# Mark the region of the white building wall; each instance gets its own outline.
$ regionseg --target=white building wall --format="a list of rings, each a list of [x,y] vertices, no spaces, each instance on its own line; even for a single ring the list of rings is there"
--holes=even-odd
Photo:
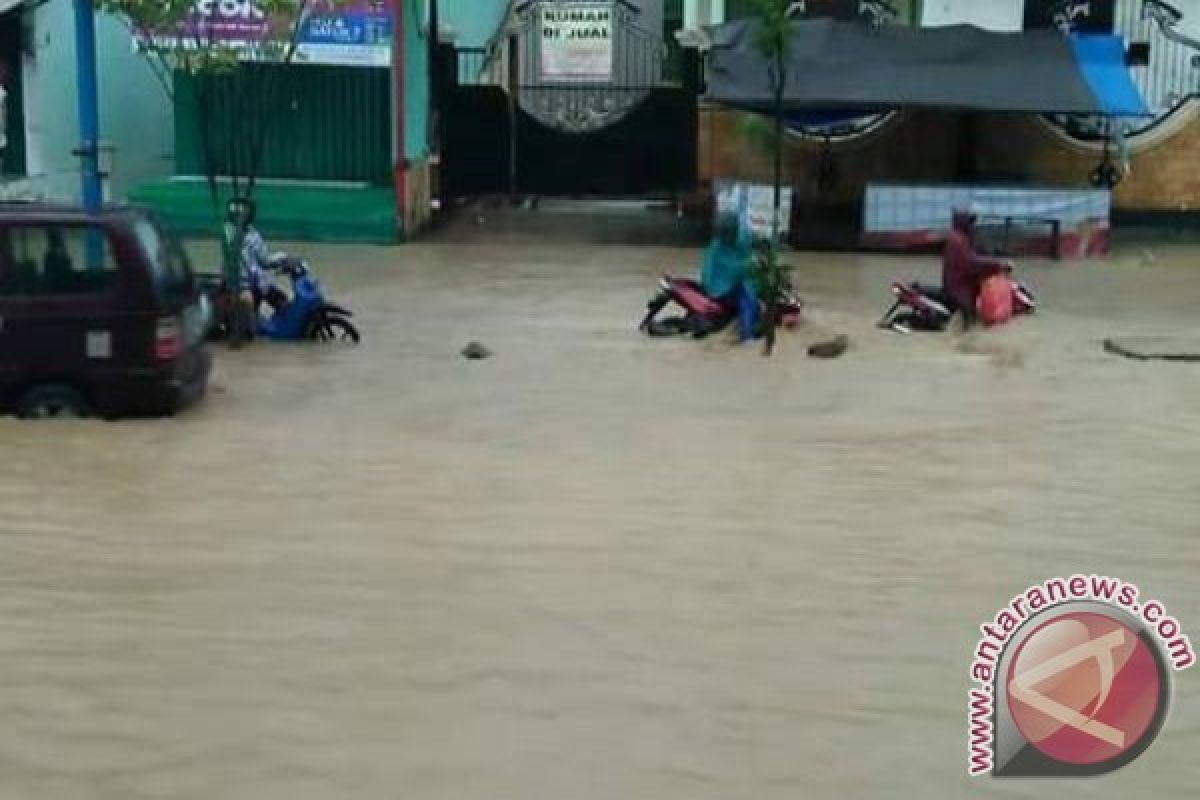
[[[684,7],[684,30],[695,29],[705,25],[718,24],[725,20],[725,0],[685,0]]]
[[[1091,13],[1099,13],[1099,8],[1111,6],[1114,32],[1124,38],[1127,44],[1139,42],[1150,46],[1149,64],[1131,67],[1131,75],[1155,117],[1161,117],[1178,110],[1185,99],[1200,96],[1200,51],[1169,39],[1154,21],[1143,13],[1145,6],[1143,0],[1091,0]],[[966,23],[997,31],[1017,31],[1023,28],[1026,0],[924,0],[922,24],[927,27]],[[1169,0],[1170,5],[1182,12],[1183,17],[1175,31],[1200,41],[1200,0]],[[1139,121],[1135,128],[1144,126],[1147,121]]]
[[[71,153],[79,146],[73,4],[70,0],[52,0],[25,13],[32,14],[32,42],[23,63],[28,184],[29,196],[63,202],[77,202],[80,194],[80,160]],[[108,187],[113,200],[120,200],[140,182],[173,174],[173,108],[144,58],[134,52],[129,31],[115,18],[97,15],[97,55],[100,90],[101,141],[112,147],[112,172]]]
[[[983,3],[979,0],[925,0],[922,6],[921,23],[923,27],[938,27],[957,24],[971,24],[984,29],[1000,32],[1013,32],[1023,30],[1025,0],[987,0]]]

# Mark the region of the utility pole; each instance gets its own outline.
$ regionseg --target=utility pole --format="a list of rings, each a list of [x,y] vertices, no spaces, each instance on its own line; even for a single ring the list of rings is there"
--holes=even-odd
[[[76,45],[78,113],[79,117],[80,145],[76,153],[81,158],[82,170],[82,199],[84,209],[89,213],[96,213],[101,209],[103,200],[101,180],[99,170],[99,124],[95,21],[92,0],[74,0]]]

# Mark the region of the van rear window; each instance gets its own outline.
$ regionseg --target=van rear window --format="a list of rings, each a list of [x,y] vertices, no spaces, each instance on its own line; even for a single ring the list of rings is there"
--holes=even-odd
[[[7,226],[0,233],[0,296],[41,296],[103,293],[111,288],[116,270],[116,263],[107,233],[101,228],[84,225],[62,225],[33,224]]]
[[[135,236],[153,272],[153,278],[156,288],[162,295],[171,297],[187,295],[191,292],[193,284],[192,272],[186,254],[178,241],[168,235],[149,219],[140,219],[134,225]]]

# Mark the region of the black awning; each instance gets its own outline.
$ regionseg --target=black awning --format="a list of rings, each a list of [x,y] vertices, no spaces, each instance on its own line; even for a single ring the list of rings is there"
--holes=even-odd
[[[923,29],[888,26],[877,29],[857,23],[813,18],[792,23],[784,100],[787,110],[826,109],[885,110],[904,106],[952,110],[1123,115],[1142,115],[1147,112],[1125,66],[1123,45],[1119,37],[1100,35],[1065,36],[1054,30],[1036,30],[1017,33],[996,33],[965,25]],[[757,21],[741,20],[709,29],[713,42],[707,69],[708,101],[764,112],[773,108],[769,63],[757,48]]]

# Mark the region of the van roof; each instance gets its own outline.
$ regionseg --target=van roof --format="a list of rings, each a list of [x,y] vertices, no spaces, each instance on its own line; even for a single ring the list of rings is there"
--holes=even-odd
[[[98,212],[90,213],[77,205],[34,202],[2,202],[0,206],[0,224],[7,222],[66,222],[77,223],[91,221],[107,222],[118,221],[126,221],[135,216],[141,216],[144,212],[128,205],[114,205],[106,206]]]

